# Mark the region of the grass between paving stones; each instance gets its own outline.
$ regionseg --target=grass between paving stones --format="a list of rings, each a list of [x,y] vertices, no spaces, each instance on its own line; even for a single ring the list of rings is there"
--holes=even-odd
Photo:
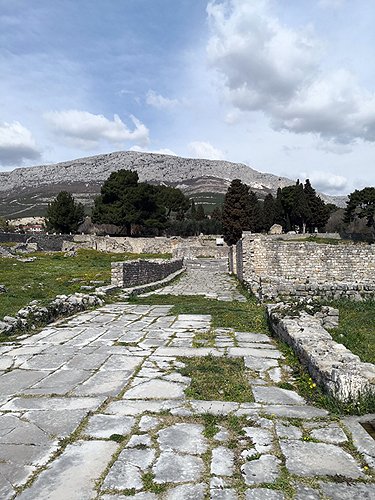
[[[174,315],[185,314],[210,314],[212,317],[212,326],[215,328],[232,328],[238,331],[249,331],[259,333],[269,333],[265,314],[265,310],[263,306],[259,305],[254,297],[249,297],[246,302],[233,301],[229,302],[206,298],[198,295],[190,296],[158,295],[157,294],[146,297],[130,297],[129,302],[136,304],[163,305],[172,305],[174,306],[170,314]]]
[[[180,373],[191,378],[191,383],[185,391],[186,396],[192,399],[211,401],[219,401],[250,402],[254,401],[253,396],[246,375],[244,362],[242,358],[233,358],[206,356],[207,357],[184,358],[179,358],[186,366],[179,369]]]
[[[330,333],[335,341],[344,345],[352,352],[360,357],[362,361],[375,364],[375,300],[368,300],[361,302],[356,302],[348,300],[339,300],[329,304],[339,310],[339,327],[331,330]]]
[[[0,258],[0,283],[6,286],[8,292],[1,294],[0,305],[0,319],[7,315],[12,315],[33,300],[39,300],[42,304],[61,294],[69,294],[81,291],[81,285],[91,285],[90,281],[102,281],[106,284],[110,283],[111,269],[111,262],[144,258],[170,258],[170,254],[154,254],[106,253],[93,250],[78,250],[76,257],[65,257],[63,252],[36,253],[25,255],[37,257],[35,261],[25,263],[9,258]]]

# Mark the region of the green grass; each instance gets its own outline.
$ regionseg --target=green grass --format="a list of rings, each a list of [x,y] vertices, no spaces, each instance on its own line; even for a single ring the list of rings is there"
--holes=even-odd
[[[286,243],[305,242],[311,242],[319,244],[340,245],[345,245],[352,244],[354,243],[350,240],[346,240],[331,238],[325,238],[313,236],[311,235],[309,236],[305,235],[307,236],[302,236],[299,238],[292,239],[288,240],[281,240]]]
[[[339,309],[339,327],[330,331],[333,338],[336,342],[343,344],[352,352],[360,357],[363,362],[375,363],[375,300],[357,302],[346,300],[341,300],[330,304],[334,307]]]
[[[37,253],[26,255],[36,257],[35,261],[27,263],[20,262],[15,259],[7,258],[0,258],[0,283],[6,286],[8,292],[0,295],[0,319],[7,315],[12,315],[33,300],[38,300],[43,303],[47,302],[60,294],[68,294],[80,291],[81,285],[89,285],[91,280],[103,281],[108,284],[110,282],[111,262],[141,258],[170,258],[169,254],[158,255],[150,254],[131,254],[127,253],[115,254],[98,252],[94,250],[79,250],[76,257],[64,257],[64,253],[59,252],[51,253]]]
[[[185,391],[186,396],[192,399],[220,401],[249,402],[253,401],[253,397],[249,383],[246,377],[244,362],[242,358],[230,358],[207,356],[199,358],[181,358],[186,367],[180,369],[181,374],[191,378],[191,384]]]
[[[157,295],[156,294],[148,297],[131,297],[129,302],[139,304],[162,305],[166,304],[174,306],[171,312],[172,315],[185,314],[210,314],[212,317],[212,326],[215,328],[232,328],[238,331],[248,331],[260,333],[269,333],[267,325],[264,307],[258,304],[255,298],[248,298],[247,302],[240,302],[236,301],[228,302],[220,301],[212,299],[208,299],[202,296],[189,296]]]

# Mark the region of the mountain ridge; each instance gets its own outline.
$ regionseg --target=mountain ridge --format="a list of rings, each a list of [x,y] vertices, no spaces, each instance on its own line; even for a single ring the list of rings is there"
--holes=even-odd
[[[15,208],[24,203],[27,212],[27,204],[35,200],[34,206],[40,203],[45,206],[54,194],[62,190],[70,191],[87,204],[90,199],[100,191],[100,186],[112,172],[122,169],[137,170],[140,181],[177,186],[190,196],[210,192],[224,194],[233,179],[239,178],[262,198],[270,192],[275,194],[278,188],[296,183],[292,180],[272,174],[259,172],[248,165],[221,160],[195,159],[169,155],[128,151],[118,151],[110,153],[80,158],[69,161],[30,167],[22,167],[6,172],[0,172],[0,216],[5,206],[12,202]],[[343,204],[343,197],[333,197],[322,194],[325,201]]]

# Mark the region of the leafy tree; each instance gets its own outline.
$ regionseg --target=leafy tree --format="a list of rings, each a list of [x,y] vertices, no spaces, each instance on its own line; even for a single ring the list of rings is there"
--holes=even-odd
[[[61,191],[53,201],[48,206],[46,217],[47,221],[47,229],[65,234],[77,231],[79,224],[84,220],[84,206],[80,203],[76,203],[72,195],[65,191]]]
[[[222,219],[224,239],[228,245],[234,245],[242,236],[242,231],[247,228],[249,219],[249,187],[238,179],[234,179],[231,183],[225,196],[222,214]]]
[[[346,207],[344,217],[344,222],[348,224],[358,218],[366,220],[366,225],[374,229],[375,230],[375,187],[366,187],[361,190],[356,190],[349,195],[349,200]]]
[[[174,212],[179,216],[180,220],[182,220],[186,211],[190,208],[190,200],[184,195],[180,189],[168,186],[158,186],[158,202],[165,207],[166,211],[166,216],[170,217],[171,213]]]

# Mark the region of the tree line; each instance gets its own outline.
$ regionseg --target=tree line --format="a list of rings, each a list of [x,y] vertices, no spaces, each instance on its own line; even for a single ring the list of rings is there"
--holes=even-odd
[[[300,233],[320,231],[324,230],[328,220],[339,212],[338,207],[324,202],[318,195],[308,179],[303,183],[298,181],[293,185],[278,189],[275,197],[270,192],[262,201],[248,186],[238,179],[233,180],[228,189],[222,206],[217,206],[208,217],[202,204],[197,205],[177,188],[140,182],[136,171],[120,170],[112,173],[102,186],[100,194],[95,200],[91,218],[93,223],[102,227],[105,234],[142,235],[173,235],[188,236],[200,234],[223,234],[226,242],[230,245],[236,243],[241,237],[243,231],[260,232],[268,232],[275,223],[281,225],[284,232],[295,231]],[[85,217],[83,204],[76,202],[70,193],[63,191],[47,206],[47,230],[65,233],[77,232]],[[355,221],[363,220],[375,235],[375,188],[368,187],[354,192],[349,195],[346,209],[340,212],[342,224],[347,226]]]
[[[275,223],[282,226],[284,232],[293,231],[304,233],[323,229],[327,222],[331,212],[335,207],[327,204],[317,195],[308,178],[304,185],[298,181],[295,185],[279,188],[275,197],[270,193],[266,195],[264,201],[259,200],[256,194],[245,184],[238,179],[234,179],[228,189],[224,202],[222,215],[223,229],[225,241],[230,245],[235,244],[241,237],[242,231],[261,232],[268,232]]]

